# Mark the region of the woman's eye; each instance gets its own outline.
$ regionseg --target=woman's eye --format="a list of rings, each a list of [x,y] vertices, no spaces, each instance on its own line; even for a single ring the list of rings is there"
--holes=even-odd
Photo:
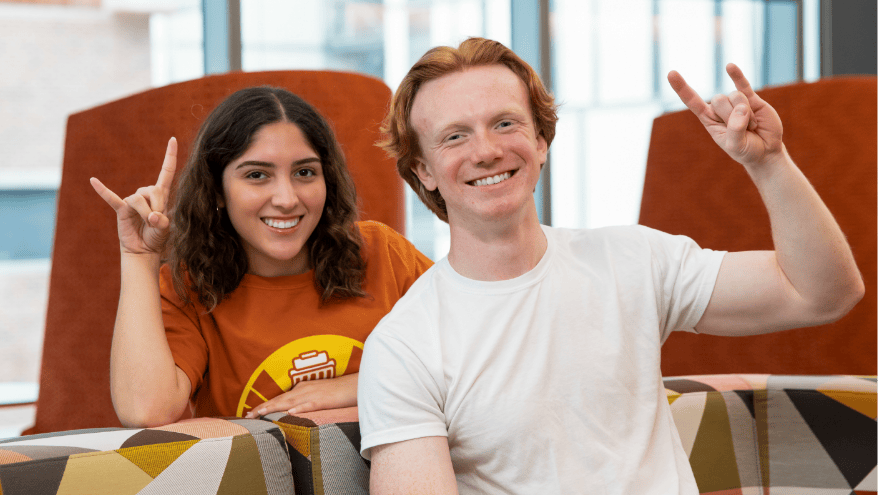
[[[302,169],[297,171],[295,175],[298,177],[312,177],[316,175],[315,171],[311,169]]]
[[[251,179],[261,179],[266,177],[265,173],[261,171],[251,171],[246,174],[245,177]]]

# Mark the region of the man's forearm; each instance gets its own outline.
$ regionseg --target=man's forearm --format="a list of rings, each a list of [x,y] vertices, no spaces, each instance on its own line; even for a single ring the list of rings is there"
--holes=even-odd
[[[782,154],[777,160],[758,167],[746,167],[762,198],[769,215],[777,262],[788,281],[802,301],[804,309],[813,311],[813,317],[831,321],[843,316],[861,299],[864,291],[863,281],[844,235],[827,207],[806,178],[792,160],[784,147]]]

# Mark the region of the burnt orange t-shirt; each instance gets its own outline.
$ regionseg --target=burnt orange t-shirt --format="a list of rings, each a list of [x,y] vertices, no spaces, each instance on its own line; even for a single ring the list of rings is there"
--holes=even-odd
[[[196,416],[243,416],[252,408],[288,390],[299,381],[334,377],[358,372],[364,342],[375,326],[412,284],[433,263],[401,235],[382,223],[368,221],[358,223],[363,240],[367,270],[363,288],[369,294],[369,298],[353,298],[320,306],[319,295],[314,285],[313,271],[298,275],[276,277],[244,276],[238,288],[209,314],[198,302],[185,308],[173,288],[169,266],[162,266],[160,277],[163,315],[167,338],[176,363],[191,380]]]

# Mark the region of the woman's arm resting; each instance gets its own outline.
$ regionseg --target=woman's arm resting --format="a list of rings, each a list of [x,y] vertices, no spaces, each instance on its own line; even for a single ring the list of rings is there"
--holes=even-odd
[[[426,437],[373,447],[371,453],[370,494],[375,495],[457,495],[458,491],[446,437]]]
[[[358,372],[334,378],[300,382],[292,389],[256,407],[246,414],[245,418],[254,418],[275,412],[285,411],[291,414],[301,413],[319,410],[352,407],[357,405]]]

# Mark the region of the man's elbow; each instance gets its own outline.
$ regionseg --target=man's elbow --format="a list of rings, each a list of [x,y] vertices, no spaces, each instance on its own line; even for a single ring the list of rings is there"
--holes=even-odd
[[[865,294],[865,285],[862,277],[858,275],[846,286],[841,288],[825,299],[822,304],[818,306],[815,312],[816,317],[819,321],[814,324],[818,325],[832,323],[839,320],[849,313],[862,299]]]

